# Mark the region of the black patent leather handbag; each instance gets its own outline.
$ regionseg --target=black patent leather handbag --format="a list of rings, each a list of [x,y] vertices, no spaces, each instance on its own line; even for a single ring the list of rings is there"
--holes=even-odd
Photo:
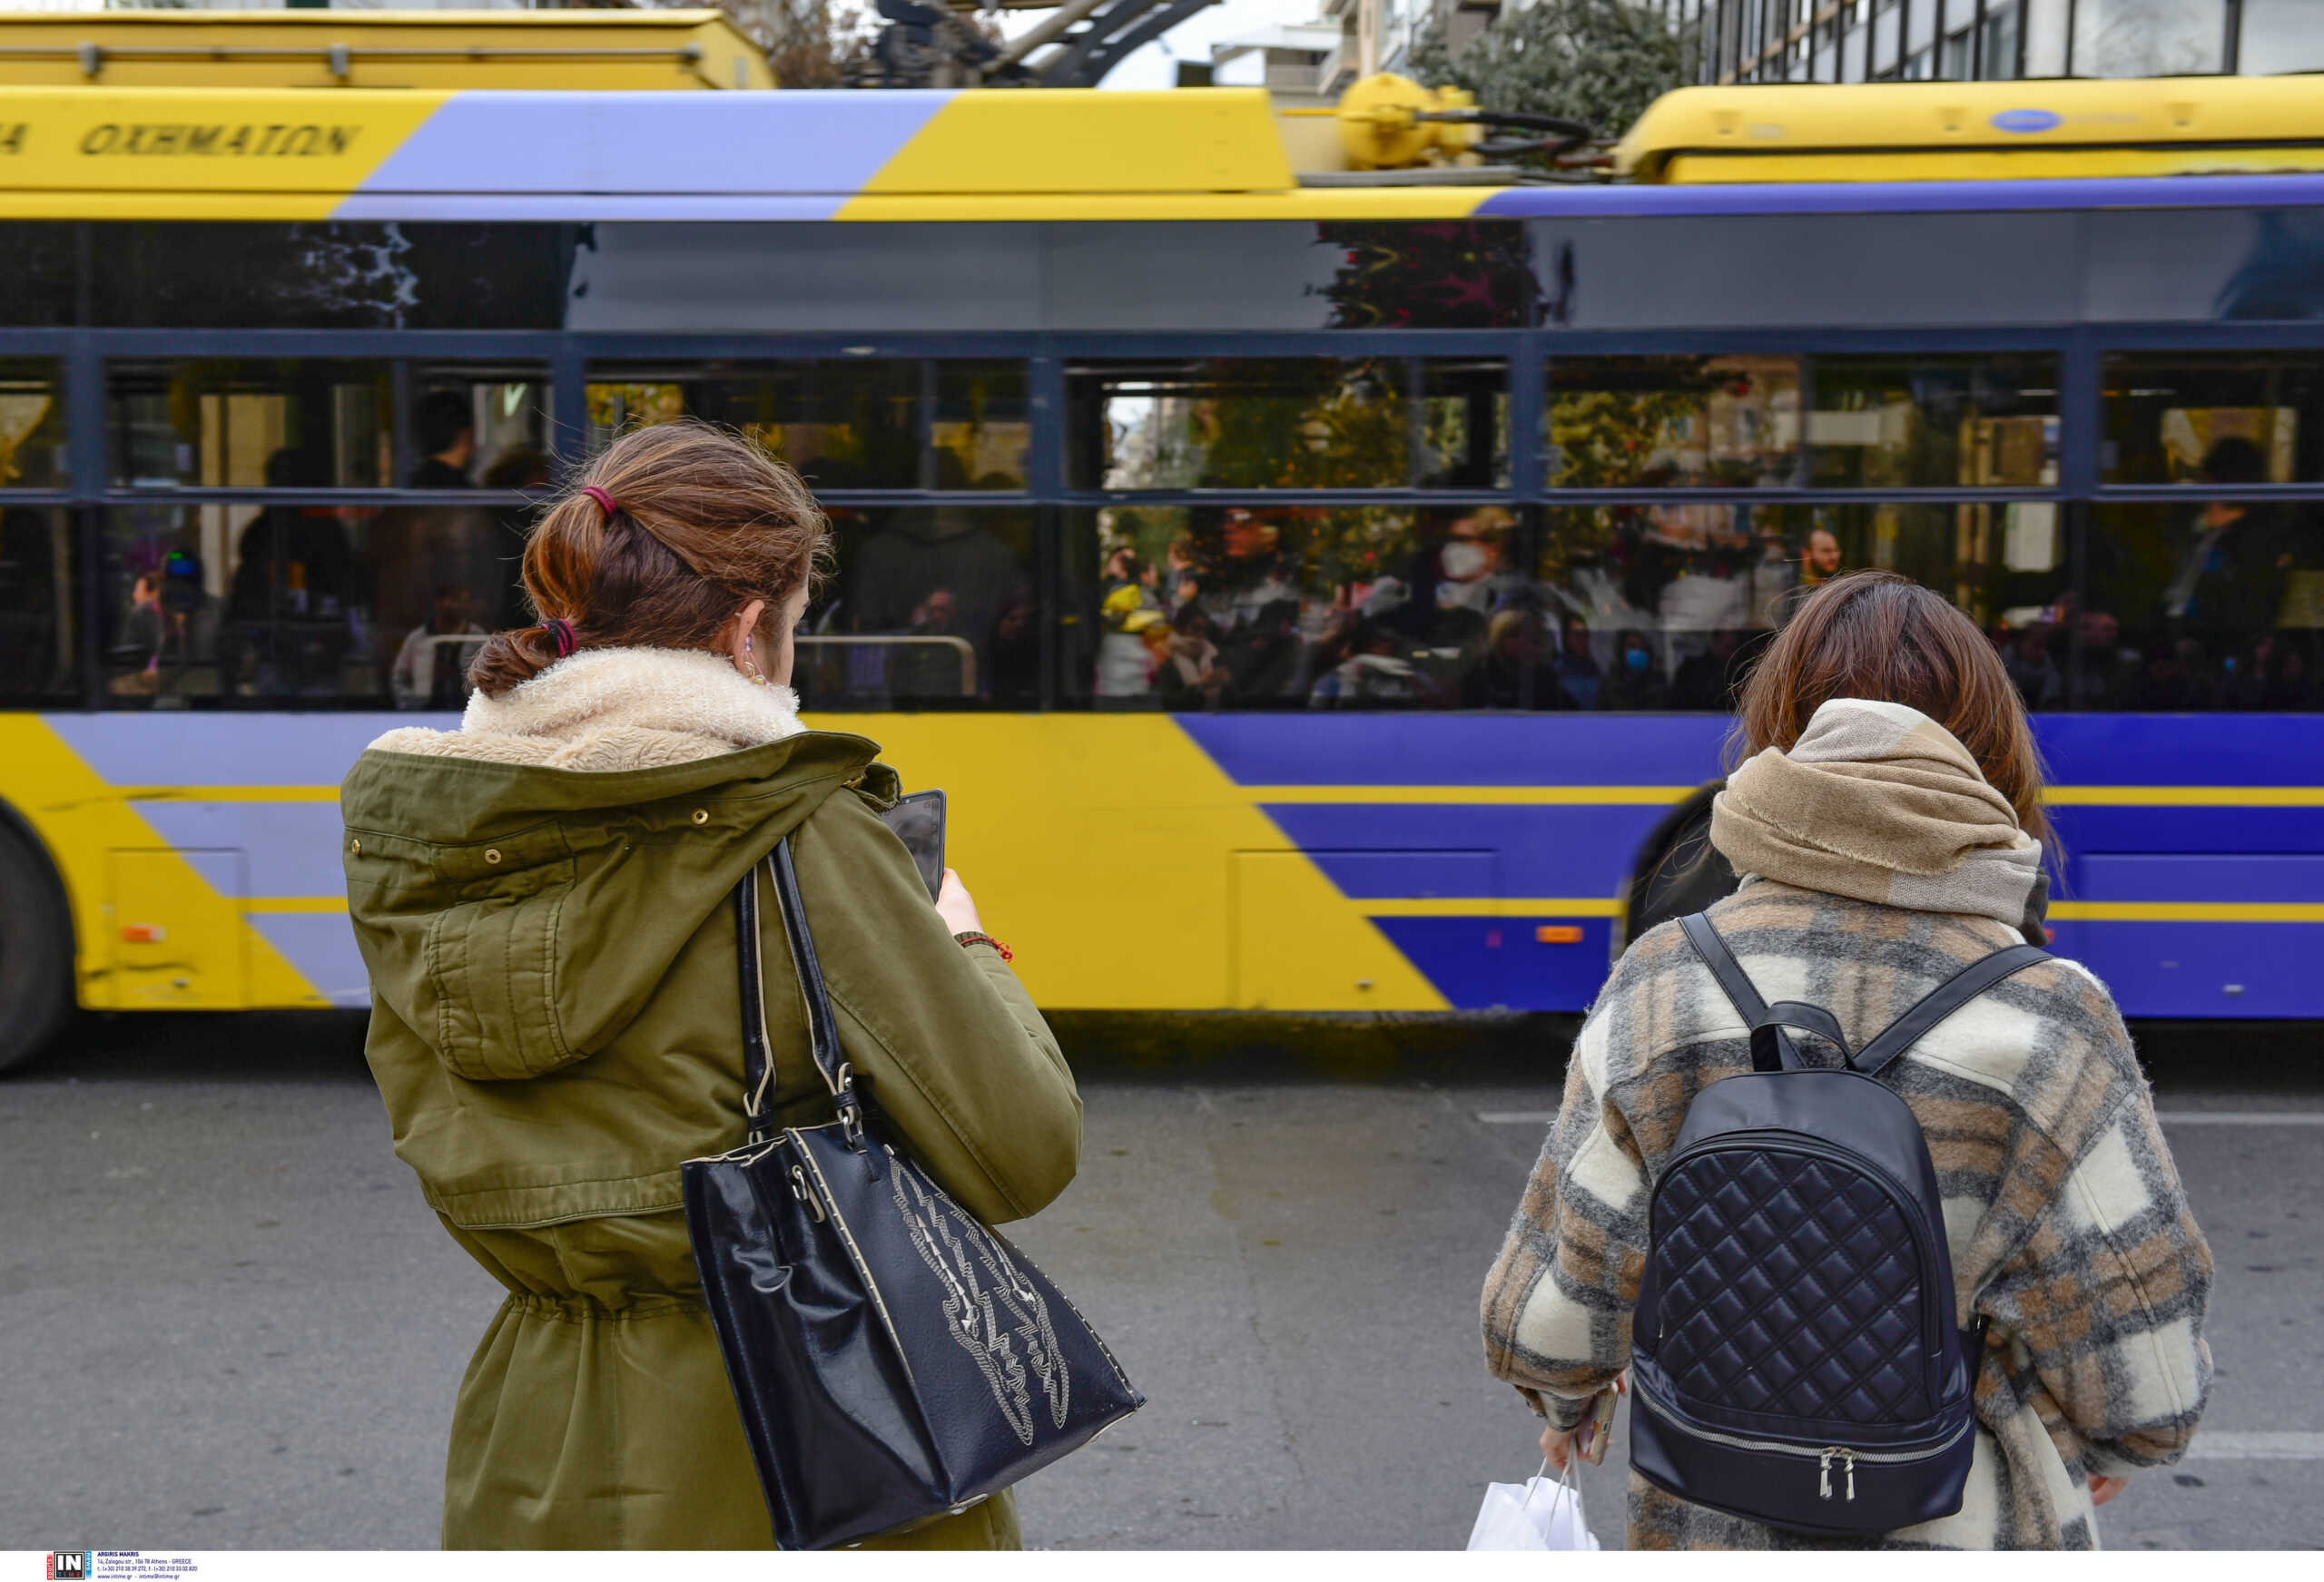
[[[736,889],[748,1140],[737,1150],[683,1164],[684,1201],[695,1260],[780,1548],[832,1548],[969,1508],[1071,1451],[1144,1403],[1106,1347],[1061,1292],[1009,1243],[955,1203],[925,1172],[885,1141],[859,1096],[839,1040],[785,840],[768,862],[807,1014],[814,1065],[831,1092],[833,1119],[814,1126],[773,1127],[773,1080],[763,1015],[755,874]]]

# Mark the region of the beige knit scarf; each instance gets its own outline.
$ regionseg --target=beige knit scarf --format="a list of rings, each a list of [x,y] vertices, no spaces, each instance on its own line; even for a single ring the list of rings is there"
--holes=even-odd
[[[1789,752],[1766,749],[1738,768],[1714,801],[1710,840],[1738,871],[1793,886],[1904,909],[1991,918],[2036,937],[2046,887],[2040,844],[2022,830],[2010,802],[1984,780],[1974,758],[1948,731],[1909,706],[1856,699],[1833,699],[1819,707]]]

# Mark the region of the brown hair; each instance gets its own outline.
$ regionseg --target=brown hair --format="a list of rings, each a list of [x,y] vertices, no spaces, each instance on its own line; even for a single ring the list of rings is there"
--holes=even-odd
[[[791,468],[738,435],[697,421],[683,420],[625,432],[548,506],[529,534],[521,575],[530,605],[542,619],[568,622],[575,648],[635,646],[704,649],[743,605],[760,598],[773,611],[818,572],[829,545],[828,523],[805,485]],[[486,643],[468,671],[473,685],[496,697],[556,662],[556,642],[544,626],[501,633]],[[609,511],[590,491],[602,491],[617,507]]]
[[[2010,801],[2025,833],[2046,842],[2051,839],[2042,803],[2043,771],[2023,703],[1996,651],[1974,624],[1937,594],[1893,571],[1859,570],[1831,578],[1807,597],[1751,671],[1742,691],[1731,754],[1735,765],[1770,747],[1788,752],[1822,703],[1845,696],[1905,704],[1945,727],[1974,757],[1988,782]]]

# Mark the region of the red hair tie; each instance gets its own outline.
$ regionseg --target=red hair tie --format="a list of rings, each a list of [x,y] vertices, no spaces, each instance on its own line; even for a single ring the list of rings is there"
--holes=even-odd
[[[551,618],[543,623],[542,628],[551,639],[558,658],[569,656],[576,651],[576,644],[575,630],[571,624],[562,619]]]
[[[617,504],[610,494],[597,486],[586,486],[579,491],[598,504],[608,519],[618,511]]]

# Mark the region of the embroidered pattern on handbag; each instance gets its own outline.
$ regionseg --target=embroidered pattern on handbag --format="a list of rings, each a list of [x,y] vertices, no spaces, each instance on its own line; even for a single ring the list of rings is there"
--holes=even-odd
[[[1053,1424],[1061,1430],[1067,1420],[1070,1381],[1045,1302],[995,1237],[957,1206],[925,1191],[912,1170],[896,1169],[889,1173],[897,1208],[916,1249],[947,1291],[943,1305],[949,1333],[977,1362],[1004,1418],[1020,1442],[1029,1446],[1035,1440],[1033,1383],[1036,1380]]]

